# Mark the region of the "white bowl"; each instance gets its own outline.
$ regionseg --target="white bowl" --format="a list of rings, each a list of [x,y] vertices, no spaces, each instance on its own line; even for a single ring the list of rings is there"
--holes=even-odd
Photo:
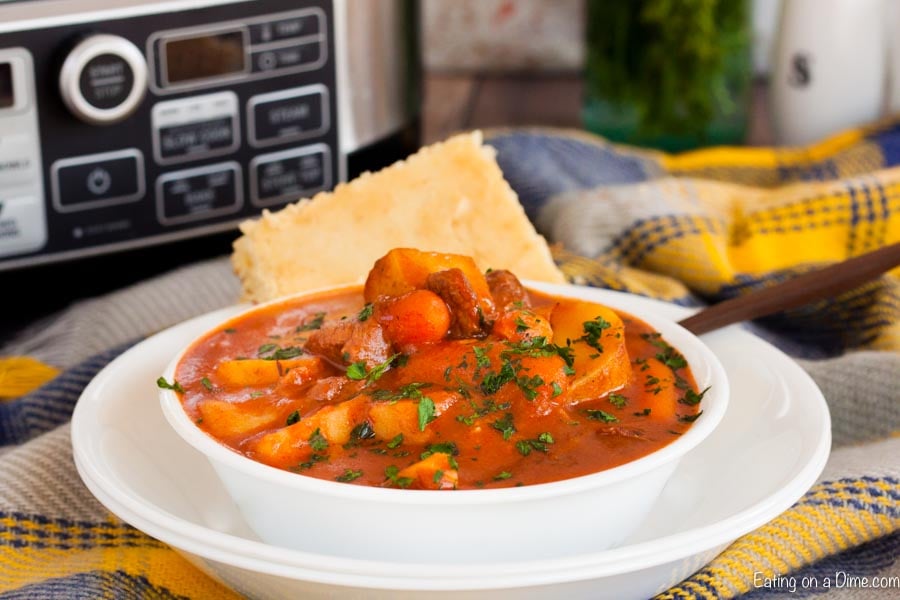
[[[711,388],[702,398],[702,416],[682,435],[667,446],[630,463],[593,474],[550,483],[503,489],[440,491],[389,489],[345,484],[309,477],[273,468],[240,455],[200,430],[184,411],[176,393],[160,389],[161,407],[168,423],[189,444],[205,455],[251,528],[268,544],[348,558],[416,563],[443,563],[464,564],[556,558],[603,550],[621,542],[643,522],[681,458],[711,434],[724,416],[730,392],[724,368],[701,340],[669,319],[644,311],[632,310],[624,299],[607,303],[647,322],[686,357],[699,388]],[[560,296],[577,298],[585,295],[582,288],[528,282],[530,288]],[[162,375],[170,381],[186,349],[173,359]],[[261,305],[233,318],[238,318],[269,305]]]

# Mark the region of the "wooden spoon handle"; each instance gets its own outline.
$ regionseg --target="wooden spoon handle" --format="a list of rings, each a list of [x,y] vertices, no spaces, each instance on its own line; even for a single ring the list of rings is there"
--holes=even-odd
[[[715,304],[681,321],[680,325],[698,335],[738,322],[754,319],[801,306],[820,299],[831,297],[854,288],[900,265],[900,242],[879,249],[818,270],[803,274],[782,283]]]

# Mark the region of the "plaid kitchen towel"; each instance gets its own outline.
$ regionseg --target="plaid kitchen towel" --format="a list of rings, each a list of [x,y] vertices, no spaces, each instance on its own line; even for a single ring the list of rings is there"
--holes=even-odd
[[[583,133],[540,130],[497,131],[490,137],[505,173],[540,229],[555,243],[559,264],[571,281],[619,289],[688,304],[722,299],[900,239],[899,173],[892,167],[900,161],[900,127],[890,125],[845,134],[802,150],[715,149],[674,156],[612,145]],[[221,598],[231,594],[171,550],[108,514],[82,485],[73,467],[67,420],[81,389],[106,363],[135,341],[194,315],[234,303],[239,289],[225,258],[192,265],[110,295],[80,303],[28,329],[0,350],[0,356],[26,358],[0,360],[0,410],[0,594],[10,598],[85,597]],[[737,541],[709,565],[660,597],[699,598],[825,594],[833,598],[896,597],[900,584],[900,437],[890,437],[900,429],[900,364],[896,272],[865,289],[763,322],[756,330],[793,353],[825,392],[833,417],[836,448],[820,481],[790,511]],[[47,378],[49,382],[28,394],[23,389]]]

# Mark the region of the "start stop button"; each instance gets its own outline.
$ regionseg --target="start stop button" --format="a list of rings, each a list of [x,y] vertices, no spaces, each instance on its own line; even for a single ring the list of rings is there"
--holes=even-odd
[[[104,34],[97,34],[84,39],[75,46],[64,61],[60,74],[60,91],[65,104],[73,114],[83,121],[94,124],[111,124],[122,120],[134,112],[146,93],[147,67],[143,55],[133,43],[122,37]]]

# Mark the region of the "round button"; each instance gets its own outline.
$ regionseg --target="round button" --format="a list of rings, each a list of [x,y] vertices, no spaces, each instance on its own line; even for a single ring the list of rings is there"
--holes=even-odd
[[[143,55],[135,45],[122,37],[105,34],[96,34],[81,40],[71,51],[64,62],[60,74],[60,90],[64,103],[75,116],[90,124],[111,124],[122,120],[134,112],[146,93],[147,79],[147,67]]]

